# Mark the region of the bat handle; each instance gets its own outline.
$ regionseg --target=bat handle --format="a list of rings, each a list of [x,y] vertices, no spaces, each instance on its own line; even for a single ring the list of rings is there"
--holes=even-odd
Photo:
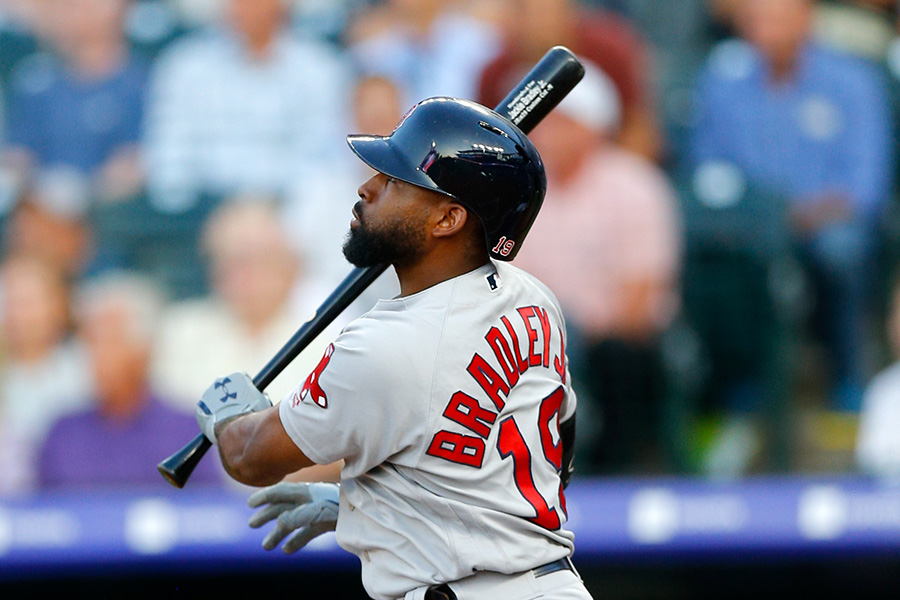
[[[157,465],[158,471],[169,483],[178,488],[182,488],[199,462],[213,444],[201,433],[172,455]]]

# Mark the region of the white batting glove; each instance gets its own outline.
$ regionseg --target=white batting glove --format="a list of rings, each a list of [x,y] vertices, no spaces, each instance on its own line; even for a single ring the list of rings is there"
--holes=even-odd
[[[216,443],[215,428],[216,424],[234,416],[260,411],[273,406],[268,396],[256,388],[251,379],[246,373],[237,372],[216,380],[203,394],[195,409],[195,416],[202,432],[211,442]]]
[[[255,492],[249,497],[248,504],[252,509],[267,505],[253,515],[249,521],[249,527],[257,528],[277,518],[276,526],[264,539],[262,544],[264,549],[271,550],[290,534],[282,549],[287,554],[297,551],[317,536],[336,528],[339,504],[339,484],[331,483],[298,483],[282,482]]]

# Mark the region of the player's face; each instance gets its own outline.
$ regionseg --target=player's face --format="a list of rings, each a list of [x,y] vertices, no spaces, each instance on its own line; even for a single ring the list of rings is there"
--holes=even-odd
[[[351,228],[343,247],[343,252],[348,261],[357,266],[365,267],[388,263],[397,266],[403,266],[413,263],[420,256],[427,241],[427,229],[428,213],[423,202],[428,192],[410,184],[389,177],[378,172],[358,189],[360,199],[354,206]]]

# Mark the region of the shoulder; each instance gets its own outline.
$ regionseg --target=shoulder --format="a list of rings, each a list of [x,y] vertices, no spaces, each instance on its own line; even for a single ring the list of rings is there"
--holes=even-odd
[[[486,293],[489,283],[483,280],[481,270],[445,282],[411,296],[378,301],[374,308],[346,325],[334,342],[334,359],[348,369],[363,373],[375,368],[380,374],[391,372],[408,374],[412,365],[418,365],[417,372],[428,373],[427,366],[438,354],[448,321],[455,315],[466,313],[469,304],[481,305],[486,299],[479,291]]]
[[[520,268],[510,263],[503,263],[497,262],[495,265],[503,285],[506,286],[511,284],[517,287],[522,295],[528,297],[533,298],[537,303],[546,304],[548,303],[561,313],[560,306],[557,298],[550,288],[535,276]]]
[[[446,310],[433,303],[419,302],[412,305],[402,299],[379,301],[374,308],[346,325],[335,341],[335,347],[352,353],[369,352],[376,359],[378,354],[401,353],[412,351],[419,351],[429,345],[431,340],[439,336],[442,317]]]
[[[806,47],[805,52],[810,62],[822,68],[835,69],[842,71],[855,72],[874,72],[874,68],[868,60],[823,43],[811,43]]]
[[[871,62],[867,60],[837,49],[831,48],[823,44],[812,44],[807,51],[811,68],[816,78],[825,81],[830,81],[844,90],[849,91],[866,92],[883,86],[885,78],[883,72]]]
[[[62,82],[63,68],[58,59],[51,54],[44,52],[37,52],[23,59],[14,67],[9,76],[9,84],[12,94],[20,98],[37,97],[49,93]]]
[[[373,309],[348,323],[336,338],[322,360],[329,364],[328,373],[341,379],[363,382],[372,389],[394,386],[399,381],[409,382],[410,378],[428,373],[427,365],[435,355],[441,330],[424,310],[406,310],[398,300],[386,301],[379,301]]]

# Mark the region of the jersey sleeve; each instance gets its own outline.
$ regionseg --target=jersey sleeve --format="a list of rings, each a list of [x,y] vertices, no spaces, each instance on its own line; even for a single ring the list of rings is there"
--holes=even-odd
[[[287,433],[305,455],[318,464],[326,464],[342,458],[345,462],[345,476],[356,476],[416,445],[423,432],[430,404],[421,400],[429,395],[431,365],[420,369],[422,353],[406,345],[402,334],[387,336],[376,334],[385,329],[383,323],[366,323],[372,319],[361,319],[349,325],[327,349],[317,366],[304,382],[282,400],[279,410],[282,423]]]

